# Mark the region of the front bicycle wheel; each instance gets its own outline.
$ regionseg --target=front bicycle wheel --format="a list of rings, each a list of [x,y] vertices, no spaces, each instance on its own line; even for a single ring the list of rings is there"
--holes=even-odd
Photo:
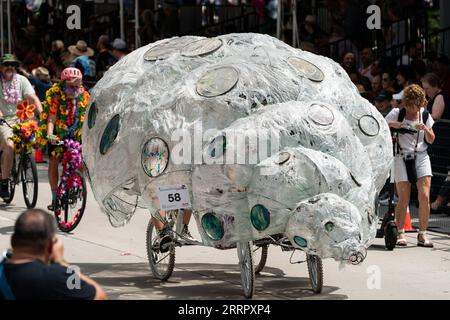
[[[25,154],[22,159],[21,178],[24,200],[26,205],[28,209],[33,208],[36,206],[37,199],[38,195],[38,178],[36,165],[34,160],[29,154]]]
[[[154,277],[162,281],[169,279],[173,272],[175,264],[175,245],[170,231],[164,234],[160,234],[153,223],[153,219],[150,219],[147,227],[146,238],[147,255],[151,271]]]
[[[80,222],[85,210],[87,198],[87,190],[84,178],[81,174],[77,172],[72,175],[69,179],[77,179],[79,186],[76,188],[62,190],[57,198],[56,198],[55,215],[59,229],[64,232],[69,232],[74,230]],[[62,184],[60,184],[59,190],[63,188]]]
[[[253,257],[252,242],[246,242],[244,243],[237,243],[237,250],[238,254],[241,279],[242,286],[244,290],[244,296],[247,298],[252,298],[254,292],[254,288],[255,270],[253,262]]]

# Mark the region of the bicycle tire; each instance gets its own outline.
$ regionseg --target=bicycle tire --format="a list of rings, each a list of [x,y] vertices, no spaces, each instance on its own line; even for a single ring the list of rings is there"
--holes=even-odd
[[[384,238],[385,242],[385,246],[387,250],[392,251],[396,246],[398,235],[398,230],[396,225],[392,220],[385,228],[385,234]]]
[[[307,254],[307,264],[309,277],[312,289],[315,294],[319,294],[322,292],[323,284],[323,266],[321,258],[317,256],[313,255]]]
[[[22,158],[21,178],[24,201],[28,209],[34,208],[36,206],[38,195],[38,178],[36,165],[34,159],[28,154]],[[31,176],[33,181],[33,196],[31,200],[28,196],[29,192],[27,182],[27,176],[28,178],[27,172],[30,168],[31,172]],[[30,167],[27,165],[30,164]]]
[[[269,245],[265,245],[258,247],[254,250],[253,249],[254,259],[254,263],[259,262],[255,265],[255,274],[259,274],[262,271],[266,264],[268,255],[268,249]],[[258,259],[255,257],[255,252],[259,251],[257,250],[261,250],[261,255],[260,259]],[[257,260],[258,260],[260,261],[258,262]]]
[[[248,299],[252,298],[254,293],[255,285],[255,270],[253,262],[253,257],[252,242],[246,242],[242,243],[238,242],[237,245],[237,250],[239,261],[241,280],[242,287],[244,292],[244,296]]]
[[[175,264],[175,247],[173,244],[169,246],[169,251],[162,254],[167,254],[169,259],[168,260],[167,266],[164,271],[159,271],[156,265],[156,261],[158,260],[157,255],[162,253],[156,249],[154,245],[156,238],[153,240],[152,236],[156,233],[156,227],[154,226],[153,219],[150,219],[147,228],[146,237],[146,241],[147,255],[149,263],[150,268],[154,277],[155,278],[162,281],[165,281],[169,279],[173,272]]]
[[[85,210],[87,199],[87,190],[85,180],[82,174],[78,173],[73,173],[81,178],[82,191],[81,192],[82,200],[81,208],[77,211],[78,216],[73,222],[70,226],[63,225],[61,222],[60,215],[64,213],[65,220],[63,221],[67,222],[67,218],[69,213],[69,200],[67,194],[57,198],[55,209],[54,213],[57,221],[58,228],[63,232],[71,232],[77,227],[81,220]],[[60,214],[58,214],[58,210],[61,210],[62,208],[62,212],[60,211]]]

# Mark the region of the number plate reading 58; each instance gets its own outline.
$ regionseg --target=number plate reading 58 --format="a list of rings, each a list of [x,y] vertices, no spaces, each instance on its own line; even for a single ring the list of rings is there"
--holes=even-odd
[[[173,210],[177,209],[190,208],[191,204],[190,197],[188,189],[186,185],[181,185],[177,186],[169,186],[159,187],[158,195],[160,202],[160,206],[162,210]]]

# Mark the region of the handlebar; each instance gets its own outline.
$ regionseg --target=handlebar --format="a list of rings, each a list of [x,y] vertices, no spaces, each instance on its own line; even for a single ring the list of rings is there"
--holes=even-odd
[[[0,125],[6,125],[10,128],[12,129],[11,125],[7,122],[6,121],[5,119],[1,118],[0,119]]]
[[[409,134],[414,134],[418,132],[418,130],[413,127],[409,126],[403,126],[403,127],[396,129],[398,128],[390,128],[390,130],[392,133]]]

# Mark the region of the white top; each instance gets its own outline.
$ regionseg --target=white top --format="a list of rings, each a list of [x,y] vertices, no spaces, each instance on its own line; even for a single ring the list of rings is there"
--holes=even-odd
[[[416,144],[418,133],[419,137],[417,147],[417,152],[423,152],[427,150],[428,145],[424,141],[425,131],[419,131],[417,134],[405,134],[399,134],[398,141],[401,147],[401,150],[406,154],[410,154],[414,153],[414,149]],[[395,108],[384,118],[388,123],[397,122],[400,110],[399,108]],[[405,118],[401,123],[416,127],[414,126],[420,122],[418,121],[412,121]],[[432,128],[434,121],[430,114],[425,124],[428,128]],[[422,121],[422,114],[425,108],[420,108],[420,121]]]
[[[6,121],[9,122],[15,118],[16,108],[16,104],[10,104],[6,102],[3,96],[3,88],[1,80],[0,83],[0,110],[3,114]],[[35,91],[28,79],[20,74],[16,74],[18,81],[19,99],[18,103],[23,100],[27,97],[35,93]]]

